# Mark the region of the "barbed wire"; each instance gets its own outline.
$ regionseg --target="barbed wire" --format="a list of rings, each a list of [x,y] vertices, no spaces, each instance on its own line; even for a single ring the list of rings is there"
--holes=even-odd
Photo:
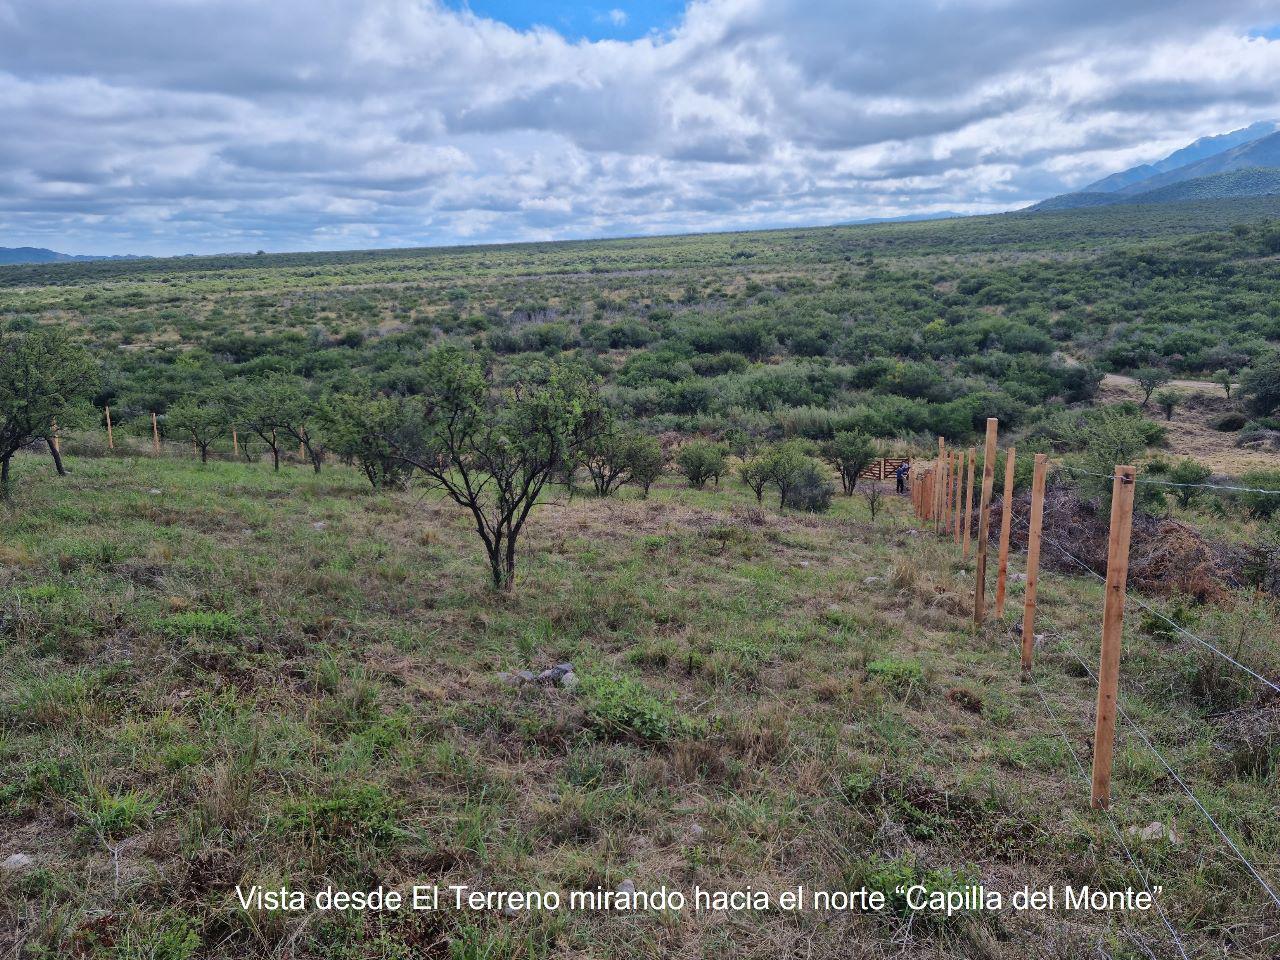
[[[1261,886],[1276,906],[1280,908],[1280,898],[1258,871],[1254,865],[1234,842],[1191,789],[1177,773],[1138,723],[1133,719],[1116,698],[1116,708],[1119,713],[1148,748],[1157,758],[1168,773],[1192,801],[1209,823]],[[1074,648],[1068,645],[1064,648],[1071,656],[1089,675],[1096,683],[1098,679],[1096,674],[1080,656]]]
[[[1207,489],[1273,495],[1280,495],[1280,489],[1258,488],[1221,484],[1199,483],[1183,483],[1147,477],[1137,477],[1132,481],[1136,484],[1147,484],[1183,488]],[[1075,475],[1092,477],[1107,480],[1113,480],[1114,476],[1081,469],[1065,465],[1059,464],[1056,468]]]
[[[1261,683],[1275,693],[1280,693],[1280,685],[1256,672],[1210,642],[1190,631],[1145,601],[1136,593],[1127,593],[1126,598],[1164,622],[1189,639],[1204,647]],[[1096,579],[1105,584],[1106,579],[1078,558],[1053,538],[1042,533],[1041,538]]]
[[[1159,901],[1152,891],[1149,875],[1139,867],[1130,847],[1124,839],[1113,814],[1109,809],[1104,808],[1107,822],[1129,861],[1131,867],[1142,882],[1146,891],[1150,895],[1162,922],[1183,960],[1190,960],[1182,941]],[[1090,778],[1069,736],[1045,695],[1039,682],[1033,679],[1031,686],[1035,689],[1045,709],[1046,714],[1050,717],[1067,747],[1083,780],[1088,783]]]

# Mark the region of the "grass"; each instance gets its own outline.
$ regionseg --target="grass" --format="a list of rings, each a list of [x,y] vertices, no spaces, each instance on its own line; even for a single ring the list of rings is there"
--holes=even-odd
[[[152,458],[73,458],[71,476],[54,482],[41,459],[19,458],[16,500],[4,518],[0,579],[0,855],[21,850],[37,861],[31,872],[0,876],[0,953],[36,957],[559,957],[563,956],[1074,957],[1168,953],[1153,915],[984,914],[906,919],[902,912],[809,914],[287,913],[239,909],[236,885],[363,888],[460,883],[495,889],[612,889],[628,877],[640,888],[889,889],[916,880],[944,890],[977,881],[994,890],[1067,883],[1119,888],[1139,883],[1101,815],[1091,812],[1071,750],[1087,761],[1093,689],[1065,649],[1093,650],[1101,594],[1094,583],[1053,574],[1041,581],[1043,645],[1037,652],[1037,688],[1019,683],[1014,624],[1022,596],[1014,583],[1007,616],[974,635],[967,618],[973,571],[950,545],[914,530],[901,500],[871,525],[861,498],[839,498],[829,516],[780,514],[732,483],[693,492],[667,477],[647,500],[556,495],[534,514],[516,592],[498,597],[485,585],[482,552],[457,509],[419,491],[372,494],[356,474]],[[1275,747],[1240,719],[1266,717],[1241,691],[1210,687],[1179,638],[1149,635],[1132,616],[1126,638],[1124,702],[1257,865],[1274,877],[1280,860]],[[1121,831],[1158,821],[1176,826],[1178,845],[1129,838],[1186,942],[1204,955],[1270,956],[1259,940],[1276,929],[1263,896],[1144,747],[1121,728],[1114,811]],[[1236,610],[1197,610],[1202,630],[1240,628],[1276,650],[1276,625],[1241,602]],[[583,680],[575,690],[504,683],[498,673],[572,662]]]

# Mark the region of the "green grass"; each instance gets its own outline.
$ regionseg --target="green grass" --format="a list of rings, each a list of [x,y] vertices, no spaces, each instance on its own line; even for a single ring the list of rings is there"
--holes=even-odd
[[[1049,573],[1042,582],[1043,627],[1055,636],[1037,653],[1036,678],[1071,740],[1067,747],[1033,687],[1020,683],[1012,626],[1022,598],[1015,584],[1007,617],[974,635],[965,613],[973,574],[949,544],[914,532],[902,500],[871,525],[862,498],[838,498],[830,516],[782,515],[733,483],[694,492],[665,477],[649,499],[551,495],[531,521],[516,591],[496,596],[486,584],[482,551],[457,508],[421,491],[374,495],[355,473],[159,458],[71,458],[72,476],[54,481],[43,460],[23,456],[0,544],[0,850],[29,852],[38,868],[0,881],[0,945],[30,957],[445,957],[860,956],[1093,956],[1100,937],[1114,956],[1141,956],[1135,937],[1163,948],[1154,916],[992,916],[904,921],[896,906],[881,916],[745,913],[728,922],[687,915],[539,914],[296,915],[239,910],[235,885],[375,887],[430,883],[568,890],[619,885],[770,889],[980,883],[996,888],[1069,883],[1121,887],[1138,882],[1080,779],[1070,752],[1088,753],[1093,690],[1062,649],[1093,650],[1101,593],[1093,583]],[[1149,635],[1135,615],[1126,634],[1125,702],[1259,866],[1274,873],[1280,848],[1273,746],[1214,709],[1224,698],[1252,710],[1235,688],[1196,698],[1202,676],[1177,638]],[[1174,823],[1181,843],[1135,844],[1184,940],[1206,954],[1264,958],[1269,919],[1261,894],[1146,750],[1122,731],[1114,778],[1119,826]],[[1238,597],[1232,609],[1196,611],[1202,630],[1240,629],[1276,650],[1275,624]],[[583,678],[576,690],[508,685],[497,674],[569,660]]]

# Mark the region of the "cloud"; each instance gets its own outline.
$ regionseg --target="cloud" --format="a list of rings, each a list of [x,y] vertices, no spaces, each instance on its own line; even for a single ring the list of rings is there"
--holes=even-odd
[[[867,0],[694,0],[673,29],[630,41],[571,39],[545,27],[523,31],[436,0],[112,0],[0,0],[0,245],[40,244],[74,252],[168,252],[421,244],[789,225],[942,210],[980,212],[1015,207],[1167,152],[1197,137],[1280,116],[1280,47],[1271,0],[1075,0]],[[622,27],[627,13],[619,7],[601,15]]]

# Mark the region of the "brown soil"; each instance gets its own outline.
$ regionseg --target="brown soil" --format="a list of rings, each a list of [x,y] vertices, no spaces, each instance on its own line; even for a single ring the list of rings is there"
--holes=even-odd
[[[1210,421],[1236,408],[1234,400],[1228,401],[1220,385],[1193,380],[1173,380],[1167,385],[1186,394],[1188,399],[1175,412],[1171,421],[1165,421],[1158,409],[1150,408],[1149,415],[1168,430],[1169,454],[1176,458],[1191,457],[1208,466],[1215,474],[1237,476],[1246,471],[1280,466],[1280,455],[1271,450],[1236,447],[1237,433],[1220,432],[1209,426]],[[1132,378],[1115,374],[1106,374],[1102,382],[1099,399],[1105,402],[1128,400],[1141,402],[1142,392]]]

